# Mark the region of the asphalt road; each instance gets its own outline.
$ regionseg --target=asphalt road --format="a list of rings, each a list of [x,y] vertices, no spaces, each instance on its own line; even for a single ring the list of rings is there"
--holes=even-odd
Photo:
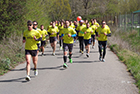
[[[0,77],[0,94],[138,94],[139,91],[137,87],[134,85],[135,81],[128,71],[127,70],[125,65],[119,61],[116,55],[111,52],[109,48],[107,48],[106,62],[100,62],[98,58],[99,58],[98,48],[97,47],[97,42],[96,44],[96,48],[91,50],[90,56],[91,57],[87,58],[85,52],[82,56],[79,52],[78,42],[74,47],[72,59],[73,59],[73,64],[68,63],[68,67],[69,68],[65,69],[62,67],[63,63],[63,52],[64,51],[60,50],[58,45],[56,51],[56,56],[52,56],[52,50],[49,44],[47,49],[46,47],[45,50],[45,56],[39,56],[38,66],[39,74],[39,75],[35,77],[33,72],[31,69],[31,81],[27,82],[25,79],[26,74],[26,63],[21,64],[14,69],[7,73],[3,76]],[[33,64],[31,64],[32,69],[33,68]]]

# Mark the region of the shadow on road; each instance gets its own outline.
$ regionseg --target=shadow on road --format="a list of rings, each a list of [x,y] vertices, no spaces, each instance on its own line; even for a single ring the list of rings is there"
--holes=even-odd
[[[25,68],[19,69],[12,69],[9,71],[22,71],[26,70],[26,66]]]
[[[82,54],[79,55],[79,56],[72,56],[72,58],[80,58],[82,56]],[[63,56],[62,57],[57,57],[58,59],[63,59]],[[62,54],[63,55],[63,54]]]
[[[54,67],[52,67],[41,68],[37,68],[38,70],[42,70],[51,69],[58,69],[62,68],[62,65]],[[30,69],[33,70],[33,68]]]
[[[5,80],[0,80],[0,83],[9,82],[20,82],[25,83],[30,81],[26,81],[25,78],[26,77],[22,77],[20,78],[13,79]],[[35,78],[35,76],[30,76],[31,78]]]
[[[100,61],[73,61],[73,63],[93,63],[98,62]]]

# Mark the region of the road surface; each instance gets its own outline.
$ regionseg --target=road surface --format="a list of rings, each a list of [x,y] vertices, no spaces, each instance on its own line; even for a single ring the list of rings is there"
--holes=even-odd
[[[99,55],[98,51],[97,42],[95,49],[91,49],[90,57],[88,58],[87,59],[85,52],[82,56],[79,52],[78,42],[74,47],[72,59],[73,59],[73,64],[68,63],[68,67],[69,68],[65,69],[62,67],[63,63],[63,51],[59,50],[59,46],[57,44],[56,55],[57,56],[52,56],[52,50],[49,44],[45,49],[45,56],[40,56],[39,54],[39,58],[38,65],[39,75],[35,77],[34,74],[33,70],[31,70],[31,81],[27,82],[25,79],[26,74],[26,63],[24,63],[19,65],[14,69],[7,73],[3,76],[0,77],[0,94],[138,94],[139,91],[137,87],[134,85],[135,81],[128,71],[127,70],[125,65],[119,61],[116,55],[111,52],[109,48],[107,48],[106,62],[104,63],[99,61]],[[31,64],[32,69],[33,68],[33,64]]]

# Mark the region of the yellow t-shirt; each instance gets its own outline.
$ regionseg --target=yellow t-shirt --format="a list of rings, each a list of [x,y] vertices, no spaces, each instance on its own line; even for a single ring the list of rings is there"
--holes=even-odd
[[[26,41],[25,44],[25,49],[28,50],[37,50],[38,49],[37,45],[37,41],[35,41],[34,37],[35,35],[37,39],[40,38],[41,38],[41,34],[36,30],[32,29],[34,30],[29,31],[29,30],[24,31],[23,36],[23,38],[24,36]]]
[[[69,26],[74,29],[75,27],[73,23],[72,25]]]
[[[59,31],[59,36],[61,36],[61,33],[64,27],[65,26],[60,26],[58,27]]]
[[[33,29],[36,30],[40,33],[40,29],[38,27],[37,29]],[[40,44],[41,42],[42,41],[37,41],[37,44]],[[37,38],[38,40],[38,37]]]
[[[91,27],[92,25],[91,20],[89,23]]]
[[[94,32],[90,35],[95,35],[95,31],[97,28],[97,26],[96,25],[92,25],[91,27],[93,31]]]
[[[53,29],[53,27],[49,28],[48,33],[50,33],[51,34],[50,37],[56,37],[58,32],[59,32],[58,27],[56,25]],[[52,34],[52,33],[53,33],[54,34]]]
[[[63,42],[67,44],[71,44],[75,41],[73,41],[73,37],[68,37],[68,34],[72,35],[77,33],[76,32],[73,28],[69,27],[70,28],[63,28],[62,32],[60,33],[65,35],[63,37]]]
[[[45,30],[41,30],[39,31],[42,36],[42,41],[45,41],[46,39],[46,35],[48,35],[47,31],[44,29]]]
[[[83,25],[81,26],[79,26],[75,29],[79,31],[78,36],[80,37],[84,37],[84,35],[82,31],[83,28],[87,26]],[[81,30],[82,33],[80,33]]]
[[[109,27],[102,28],[101,26],[97,28],[99,29],[95,30],[97,31],[99,36],[98,39],[100,41],[107,41],[107,36],[103,34],[105,33],[108,34],[112,33],[111,32]]]
[[[49,25],[47,28],[47,30],[50,30],[48,29],[52,27],[52,25]]]
[[[90,26],[89,28],[86,27],[82,29],[82,32],[86,32],[86,34],[84,34],[84,39],[88,40],[89,39],[91,38],[91,34],[93,33],[90,32],[93,32],[93,30]],[[95,32],[96,31],[94,31],[94,32]]]
[[[100,26],[97,22],[93,24],[96,25],[98,28]]]

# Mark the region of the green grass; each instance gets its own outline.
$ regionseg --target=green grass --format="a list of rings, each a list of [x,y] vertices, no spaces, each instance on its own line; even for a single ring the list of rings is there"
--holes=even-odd
[[[140,37],[138,33],[138,31],[135,31],[135,30],[131,32],[125,32],[121,31],[117,32],[112,31],[112,37],[121,38],[121,42],[122,44],[124,40],[126,42],[130,45],[131,45],[129,49],[127,49],[124,47],[127,45],[123,45],[123,48],[122,45],[117,44],[117,43],[119,42],[114,42],[115,43],[116,43],[115,45],[114,43],[113,45],[113,41],[111,45],[110,41],[109,43],[110,49],[114,52],[116,53],[120,60],[121,61],[125,64],[126,64],[127,68],[127,69],[134,77],[136,81],[135,85],[136,83],[136,85],[139,89],[140,91],[140,58],[139,54],[136,53],[140,53]],[[133,50],[129,50],[132,48],[133,48]],[[118,41],[117,39],[116,41]]]
[[[117,44],[112,44],[110,47],[113,52],[114,50],[117,51],[117,56],[119,57],[120,61],[121,61],[126,64],[127,68],[127,69],[134,77],[136,81],[136,83],[135,83],[138,88],[140,89],[140,56],[137,54],[133,52],[126,49],[125,49],[118,50],[117,46],[118,48]]]

